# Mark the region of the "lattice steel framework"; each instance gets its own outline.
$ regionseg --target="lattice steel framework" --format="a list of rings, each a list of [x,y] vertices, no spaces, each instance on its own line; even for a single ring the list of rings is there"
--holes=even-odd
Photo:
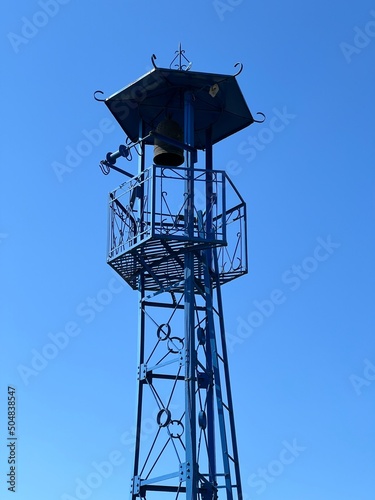
[[[116,153],[109,153],[101,168],[107,173],[111,168],[129,174],[115,166],[116,158],[129,156],[131,148],[136,148],[139,155],[138,172],[109,195],[109,234],[108,263],[131,287],[139,292],[139,311],[136,440],[131,491],[132,500],[159,498],[161,493],[172,498],[184,498],[188,500],[221,498],[242,500],[242,492],[225,334],[221,286],[247,272],[246,223],[246,204],[224,170],[213,168],[213,144],[254,122],[234,76],[186,71],[182,63],[186,59],[180,47],[178,69],[164,69],[156,67],[153,55],[154,70],[104,101],[129,138],[126,146],[121,146]],[[152,165],[146,168],[146,149],[158,136],[156,126],[164,116],[170,116],[183,127],[184,141],[178,145],[185,153],[185,166]],[[197,169],[198,149],[203,156],[202,167]],[[176,140],[162,136],[167,143],[176,146]],[[156,424],[150,428],[148,419],[152,413]]]

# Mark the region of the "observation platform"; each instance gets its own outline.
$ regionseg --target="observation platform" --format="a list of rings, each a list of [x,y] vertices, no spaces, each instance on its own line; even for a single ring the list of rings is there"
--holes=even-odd
[[[184,288],[184,264],[186,252],[194,252],[194,272],[197,289],[203,281],[203,260],[208,249],[217,247],[220,283],[224,284],[242,275],[247,273],[246,222],[246,204],[225,171],[194,169],[194,234],[187,234],[187,224],[186,220],[187,206],[186,181],[187,169],[183,167],[170,167],[153,165],[140,174],[121,185],[109,195],[109,235],[108,264],[134,289],[138,289],[142,275],[145,290],[182,292]]]

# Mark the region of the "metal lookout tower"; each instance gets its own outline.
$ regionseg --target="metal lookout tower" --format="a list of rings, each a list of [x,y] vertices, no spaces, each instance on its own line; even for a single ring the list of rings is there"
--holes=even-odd
[[[162,493],[172,499],[205,500],[220,498],[242,500],[242,492],[226,344],[221,286],[247,272],[246,203],[219,163],[213,161],[213,145],[255,122],[247,106],[236,79],[242,68],[233,76],[190,71],[191,65],[180,46],[169,68],[158,68],[152,55],[153,69],[138,80],[107,98],[99,99],[97,90],[95,98],[104,102],[127,136],[126,143],[100,163],[105,175],[113,168],[129,178],[109,195],[109,234],[108,263],[139,295],[137,400],[134,466],[131,482],[131,500],[160,498]],[[116,165],[118,158],[128,159],[138,155],[138,173],[134,176]],[[150,167],[146,160],[148,146],[153,146],[153,159]]]

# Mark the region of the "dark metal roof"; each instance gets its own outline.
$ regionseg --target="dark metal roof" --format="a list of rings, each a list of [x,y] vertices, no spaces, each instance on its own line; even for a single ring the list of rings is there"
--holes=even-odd
[[[199,149],[204,149],[206,144],[206,129],[212,125],[212,140],[213,144],[252,124],[254,120],[244,98],[235,77],[236,76],[160,68],[156,68],[139,79],[106,99],[105,102],[111,112],[131,141],[135,142],[140,139],[139,134],[140,117],[144,121],[145,127],[144,135],[155,129],[158,123],[165,118],[169,117],[176,121],[183,127],[184,101],[184,95],[186,91],[192,91],[194,98],[194,113],[195,147]],[[150,137],[146,142],[151,145],[154,138]]]

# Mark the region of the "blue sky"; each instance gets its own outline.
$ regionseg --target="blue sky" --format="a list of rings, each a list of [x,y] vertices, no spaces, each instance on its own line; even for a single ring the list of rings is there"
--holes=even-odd
[[[98,164],[108,151],[115,150],[124,138],[104,105],[94,101],[92,92],[101,88],[107,97],[149,71],[153,52],[159,66],[169,66],[180,41],[196,71],[233,74],[236,61],[245,65],[238,81],[252,113],[264,112],[268,119],[262,124],[255,124],[218,144],[213,152],[215,169],[226,169],[248,204],[249,274],[223,288],[243,486],[247,500],[372,500],[374,488],[374,396],[375,392],[374,301],[374,113],[375,6],[371,1],[306,3],[238,0],[208,1],[110,2],[21,0],[7,5],[0,22],[2,65],[2,169],[0,229],[1,277],[1,328],[0,497],[11,498],[5,484],[8,465],[6,406],[8,384],[17,388],[17,496],[18,500],[83,498],[119,500],[128,496],[135,410],[137,327],[137,294],[117,278],[106,263],[107,235],[107,194],[124,180],[119,173],[102,176]],[[100,466],[104,461],[112,464],[104,473]],[[147,417],[150,428],[155,424],[152,412]],[[57,175],[56,165],[68,167]],[[135,172],[136,162],[125,166]]]

